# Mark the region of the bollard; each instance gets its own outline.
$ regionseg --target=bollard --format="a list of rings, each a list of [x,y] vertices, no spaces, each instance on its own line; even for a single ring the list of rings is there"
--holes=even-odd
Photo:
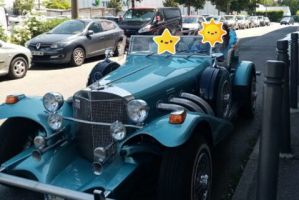
[[[290,66],[291,70],[290,77],[290,104],[291,108],[297,108],[298,96],[297,83],[298,85],[298,34],[296,33],[292,33],[291,36],[291,46],[290,53],[291,57]]]
[[[257,196],[257,200],[275,200],[277,191],[277,181],[279,158],[279,135],[281,132],[282,127],[280,122],[282,117],[281,113],[282,109],[278,109],[281,105],[282,101],[283,89],[283,73],[286,67],[285,63],[281,61],[273,61],[267,61],[265,71],[264,89],[263,106],[262,131],[260,140],[259,155],[258,171]]]
[[[283,128],[282,129],[282,134],[280,134],[280,151],[283,155],[290,154],[291,154],[290,139],[290,109],[289,82],[289,65],[290,63],[288,53],[288,41],[286,40],[280,40],[278,41],[277,42],[277,59],[281,61],[285,62],[286,66],[284,69],[283,76],[284,81],[283,90],[283,100],[282,104],[277,108],[282,108],[282,117],[283,115],[281,122]]]

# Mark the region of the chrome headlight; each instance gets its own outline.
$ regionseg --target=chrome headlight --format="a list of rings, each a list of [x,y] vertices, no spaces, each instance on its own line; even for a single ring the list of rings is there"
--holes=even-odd
[[[46,143],[46,141],[44,137],[42,136],[36,136],[34,139],[34,144],[36,148],[43,149],[41,148],[45,147]]]
[[[124,139],[126,135],[126,129],[122,122],[116,121],[115,122],[111,124],[110,128],[111,136],[115,139],[113,140],[119,141]]]
[[[46,93],[43,98],[43,104],[46,110],[53,113],[60,109],[62,106],[64,102],[63,96],[59,93],[54,93],[50,92],[52,93]]]
[[[136,100],[131,100],[127,105],[127,110],[128,116],[132,121],[136,123],[140,123],[144,122],[148,115],[149,108],[147,104],[144,100],[138,99]]]
[[[63,123],[63,119],[61,115],[55,114],[50,114],[48,118],[48,124],[50,128],[54,130],[58,130],[62,127]]]

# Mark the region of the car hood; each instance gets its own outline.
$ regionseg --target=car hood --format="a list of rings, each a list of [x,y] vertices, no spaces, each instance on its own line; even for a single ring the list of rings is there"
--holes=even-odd
[[[26,48],[22,46],[14,44],[8,43],[4,43],[4,45],[0,48],[10,50],[15,50],[19,51],[23,53],[29,54],[30,53],[29,49]]]
[[[182,24],[183,28],[194,29],[195,29],[199,28],[199,24],[197,23],[184,23]]]
[[[107,76],[100,80],[100,85],[111,85],[110,82],[115,86],[119,87],[131,93],[136,98],[141,98],[145,99],[150,98],[155,98],[152,96],[164,96],[168,89],[176,92],[184,88],[188,88],[193,89],[199,75],[206,67],[210,65],[211,58],[207,56],[202,58],[192,57],[187,59],[183,57],[174,56],[170,57],[162,56],[152,56],[148,57],[139,55],[129,55],[125,64],[121,67]]]
[[[30,43],[47,43],[52,44],[50,43],[65,42],[71,40],[77,37],[79,35],[65,34],[49,34],[45,33],[45,34],[40,35],[30,40]]]

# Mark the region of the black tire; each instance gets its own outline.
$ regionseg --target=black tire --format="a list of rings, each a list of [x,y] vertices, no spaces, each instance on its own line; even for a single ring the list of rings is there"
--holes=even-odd
[[[10,78],[13,79],[23,78],[26,74],[29,66],[27,60],[23,57],[19,56],[15,58],[14,58],[10,64],[9,73]]]
[[[124,54],[125,48],[125,43],[124,41],[126,40],[122,41],[124,40],[119,40],[116,44],[114,52],[114,56],[118,57],[116,56],[122,56]]]
[[[217,84],[217,89],[216,87],[215,93],[216,99],[214,99],[215,111],[217,117],[225,119],[229,119],[230,117],[231,110],[232,106],[232,91],[230,79],[228,73],[223,73],[225,74],[222,74]]]
[[[5,121],[0,127],[0,165],[7,160],[21,152],[25,148],[31,145],[32,142],[39,129],[39,127],[35,122],[21,118],[10,118]]]
[[[249,84],[245,90],[244,89],[245,95],[244,93],[245,99],[244,105],[241,107],[240,112],[242,115],[248,118],[253,118],[255,113],[256,105],[256,77],[253,73],[250,78],[250,80]]]
[[[73,66],[80,66],[84,63],[86,55],[85,56],[85,51],[84,49],[80,47],[76,47],[73,51],[71,57],[70,65],[71,64]]]
[[[86,87],[97,81],[111,72],[117,69],[120,65],[118,63],[107,60],[109,61],[104,61],[99,63],[94,67],[90,73],[88,79]]]
[[[160,173],[158,184],[157,194],[159,200],[164,200],[168,199],[175,200],[195,200],[202,199],[209,200],[211,195],[212,177],[212,158],[210,148],[206,142],[202,137],[195,137],[185,144],[179,147],[165,150],[161,164]],[[197,192],[201,190],[203,191],[198,194]]]

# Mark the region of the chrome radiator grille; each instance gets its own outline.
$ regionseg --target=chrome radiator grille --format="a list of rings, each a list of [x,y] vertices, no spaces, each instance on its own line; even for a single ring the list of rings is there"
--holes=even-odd
[[[73,104],[74,118],[95,122],[99,122],[112,123],[117,120],[127,124],[126,103],[124,99],[118,96],[113,94],[96,91],[81,91],[74,95]],[[93,125],[80,123],[76,123],[76,128],[77,132],[76,137],[79,149],[83,156],[89,159],[89,160],[93,160],[93,150],[97,147],[108,147],[113,143],[113,139],[110,134],[110,126]],[[115,150],[113,145],[107,152],[113,154]]]

